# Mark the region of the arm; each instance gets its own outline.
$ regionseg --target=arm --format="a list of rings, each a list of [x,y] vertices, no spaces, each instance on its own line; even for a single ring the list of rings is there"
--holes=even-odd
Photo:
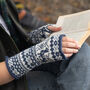
[[[51,53],[50,46],[51,37],[41,43],[38,44],[34,46],[23,51],[16,55],[9,58],[6,58],[6,61],[1,63],[0,64],[0,85],[6,84],[7,83],[15,79],[17,79],[22,76],[26,73],[33,69],[33,68],[38,66],[44,63],[52,62],[56,60],[57,56],[56,58],[53,58]],[[58,44],[59,37],[58,39],[58,37],[53,37],[53,38],[58,40],[56,40]],[[63,58],[60,54],[58,55],[60,56],[58,56],[60,60]],[[59,53],[59,51],[57,47],[57,52]],[[56,46],[57,46],[59,47],[57,43]]]
[[[0,63],[0,85],[2,85],[11,81],[15,79],[12,77],[11,76],[9,73],[7,68],[5,62],[1,62],[3,63]]]
[[[53,62],[58,61],[63,59],[64,60],[65,60],[65,56],[70,57],[73,53],[77,53],[77,52],[79,48],[79,47],[75,41],[71,39],[61,36],[63,35],[59,35],[57,36],[52,36],[40,43],[30,48],[25,50],[18,54],[12,57],[8,58],[7,58],[5,62],[0,63],[0,85],[7,83],[13,80],[13,79],[17,79],[22,76],[26,73],[33,69],[33,68],[45,63]],[[62,45],[61,43],[62,41]]]

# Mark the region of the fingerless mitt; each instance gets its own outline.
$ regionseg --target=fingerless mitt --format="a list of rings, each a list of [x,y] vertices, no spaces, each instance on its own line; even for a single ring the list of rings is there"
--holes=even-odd
[[[52,36],[48,38],[42,42],[34,46],[23,51],[16,55],[9,58],[6,58],[6,65],[8,70],[12,77],[15,77],[13,78],[17,79],[25,74],[34,68],[42,64],[46,63],[53,62],[61,60],[65,60],[66,58],[63,53],[62,50],[62,46],[61,41],[62,43],[62,37],[65,35],[55,35],[57,36]]]
[[[37,44],[41,42],[47,38],[49,37],[52,32],[52,31],[48,29],[48,26],[52,25],[50,24],[46,25],[45,25],[37,29],[32,31],[33,32],[28,33],[29,36],[32,43],[33,44]]]

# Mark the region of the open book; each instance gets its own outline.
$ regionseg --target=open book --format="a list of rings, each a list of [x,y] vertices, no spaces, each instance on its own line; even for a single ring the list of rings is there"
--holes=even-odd
[[[63,34],[64,34],[68,37],[72,38],[77,41],[78,41],[81,46],[90,35],[90,23],[89,25],[90,19],[90,10],[87,10],[85,11],[73,14],[61,16],[59,17],[55,26],[58,26],[56,27],[61,26],[62,28],[63,29],[59,32],[53,33],[56,34],[60,34],[58,33]]]

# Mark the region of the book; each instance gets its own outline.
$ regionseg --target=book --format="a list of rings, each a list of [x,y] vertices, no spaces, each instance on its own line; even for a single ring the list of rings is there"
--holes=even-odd
[[[78,44],[81,45],[85,42],[85,41],[90,35],[90,10],[85,10],[87,11],[84,11],[72,14],[68,15],[60,16],[59,17],[56,24],[55,25],[56,27],[60,27],[61,25],[62,29],[62,30],[58,32],[53,33],[56,34],[65,34],[67,37],[72,38],[80,43]]]

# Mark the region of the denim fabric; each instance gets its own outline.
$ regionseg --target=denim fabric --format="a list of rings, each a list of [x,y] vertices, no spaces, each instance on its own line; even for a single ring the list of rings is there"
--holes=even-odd
[[[33,72],[29,72],[27,75],[28,84],[29,86],[29,90],[90,90],[90,54],[89,56],[90,52],[90,48],[87,44],[83,44],[83,45],[79,52],[71,57],[69,60],[55,63],[55,67],[52,63],[45,66],[45,65],[40,66],[40,67],[35,69]],[[37,70],[43,70],[41,71],[37,72],[39,71]],[[38,71],[35,71],[36,70]],[[43,71],[45,72],[42,72]]]
[[[70,60],[70,62],[67,67],[65,71],[61,74],[59,75],[57,79],[57,83],[59,87],[59,90],[90,90],[90,46],[89,46],[86,44],[84,44],[78,53],[72,56]],[[60,66],[63,68],[62,66],[63,64]]]
[[[29,72],[29,74],[27,76],[29,89],[27,90],[56,90],[57,87],[56,86],[55,78],[56,80],[55,76],[47,72],[40,71],[36,71],[34,72]]]

